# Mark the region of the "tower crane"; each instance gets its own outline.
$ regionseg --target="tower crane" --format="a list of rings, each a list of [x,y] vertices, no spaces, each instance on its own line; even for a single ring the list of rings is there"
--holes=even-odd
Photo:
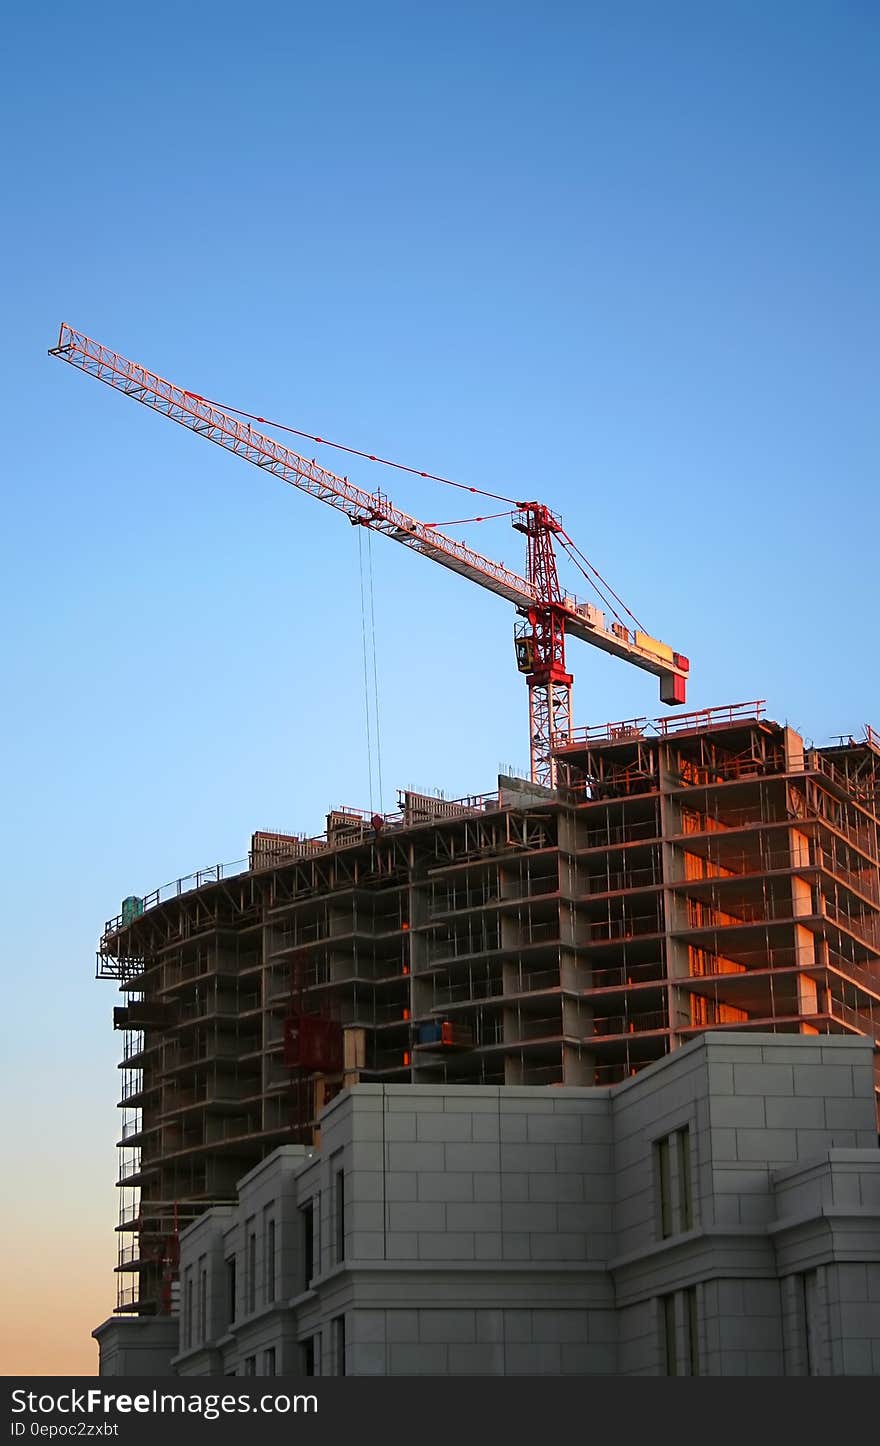
[[[384,535],[513,603],[520,619],[515,628],[516,661],[528,685],[531,780],[551,787],[555,782],[554,747],[570,736],[572,724],[572,675],[566,670],[565,635],[580,639],[659,677],[661,701],[670,705],[685,703],[689,659],[621,618],[607,625],[603,611],[564,592],[560,586],[554,541],[582,568],[576,557],[586,560],[569,538],[558,515],[538,500],[511,501],[512,525],[527,537],[526,577],[474,551],[469,545],[398,509],[379,490],[372,494],[252,427],[252,421],[279,426],[234,408],[226,410],[200,395],[177,386],[63,323],[57,344],[49,353],[344,513],[351,523]],[[359,452],[372,461],[383,460]]]

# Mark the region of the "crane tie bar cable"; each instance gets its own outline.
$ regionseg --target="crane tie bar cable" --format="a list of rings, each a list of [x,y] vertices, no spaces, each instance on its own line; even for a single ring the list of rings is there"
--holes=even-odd
[[[522,504],[514,499],[418,469],[322,437],[209,398],[183,388],[184,394],[208,405],[258,423],[342,452],[428,480],[432,480],[473,494],[509,503],[513,509],[518,509]],[[577,558],[588,568],[639,628],[643,626],[628,607],[564,530],[560,533],[577,557],[570,556],[588,581],[592,581]],[[507,511],[477,517],[425,524],[427,528],[461,525],[472,522],[477,523],[510,515]],[[610,611],[621,621],[620,615],[610,603]]]
[[[595,576],[604,587],[608,589],[612,596],[620,605],[640,630],[646,631],[643,625],[626,604],[616,593],[610,585],[563,529],[560,534],[586,566]],[[569,555],[580,568],[586,578],[590,580],[584,568],[578,563],[576,558]],[[612,606],[611,611],[622,621]],[[595,581],[592,586],[596,586]]]
[[[459,519],[455,519],[438,522],[431,522],[423,524],[425,527],[434,529],[442,527],[447,527],[467,524],[470,523],[480,523],[486,521],[513,515],[509,509],[498,513]]]
[[[319,436],[313,435],[287,425],[205,397],[199,394],[184,389],[184,395],[219,409],[322,445],[428,480],[432,480],[474,494],[509,503],[514,507],[519,506],[515,499],[411,467]]]

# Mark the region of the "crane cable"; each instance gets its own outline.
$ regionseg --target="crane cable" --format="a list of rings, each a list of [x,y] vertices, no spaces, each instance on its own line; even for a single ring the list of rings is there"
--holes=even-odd
[[[646,631],[643,625],[577,546],[565,531],[561,529],[560,536],[568,545],[565,549],[570,558],[596,590],[598,592],[600,587],[591,579],[577,558],[581,561],[608,591],[641,631]],[[612,605],[607,603],[607,599],[603,599],[619,621],[623,621]],[[572,552],[578,556],[573,557]]]
[[[378,806],[381,813],[383,804],[383,786],[379,694],[376,640],[372,554],[372,532],[367,528],[367,546],[370,612],[374,699],[374,707],[378,788]]]
[[[362,529],[357,528],[362,628],[362,646],[364,689],[364,701],[368,770],[369,809],[374,812],[373,775],[373,757],[368,676],[368,662],[366,628],[366,608],[365,604]]]
[[[367,537],[367,564],[365,573],[362,529],[358,529],[358,543],[362,631],[362,647],[364,690],[364,706],[368,768],[369,803],[372,813],[374,806],[374,762],[378,785],[378,808],[381,813],[384,791],[382,764],[379,691],[376,634],[373,568],[372,561],[372,539],[369,531]],[[372,720],[369,677],[370,664],[370,654],[372,659]],[[367,634],[369,612],[369,645]],[[375,735],[375,750],[372,742]]]
[[[611,614],[623,625],[623,619],[616,609],[613,603],[600,586],[581,564],[570,550],[565,540],[560,539],[561,545],[566,555],[581,574]]]
[[[432,480],[470,493],[509,503],[515,508],[519,505],[516,499],[482,489],[418,469],[303,431],[230,405],[222,404],[190,391],[183,391],[185,395],[221,410],[325,446],[428,480]]]
[[[230,405],[220,403],[196,393],[184,390],[184,394],[213,407],[318,444],[425,479],[430,480],[477,495],[508,503],[517,510],[521,504],[515,499],[419,469],[318,436]],[[645,631],[641,623],[564,530],[560,529],[559,535],[610,593],[640,630]],[[511,514],[503,512],[459,521],[480,522]],[[599,593],[599,588],[580,563],[576,562],[579,570]],[[600,591],[603,601],[620,623],[624,621]],[[427,527],[434,527],[459,525],[458,520],[446,523],[431,523]],[[576,561],[565,548],[572,561]]]
[[[438,522],[424,523],[425,529],[435,529],[474,523],[479,523],[503,517],[509,517],[516,514],[509,509],[498,513],[459,519],[455,519]]]

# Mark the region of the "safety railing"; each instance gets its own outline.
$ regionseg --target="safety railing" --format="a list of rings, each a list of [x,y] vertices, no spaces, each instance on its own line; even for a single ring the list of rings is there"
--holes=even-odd
[[[128,1060],[142,1053],[145,1047],[145,1041],[143,1031],[131,1031],[126,1034],[123,1041],[123,1047],[122,1056],[123,1060]]]
[[[828,873],[875,903],[880,904],[880,879],[876,874],[865,872],[857,873],[841,864],[831,851],[824,849],[820,844],[818,851],[818,859],[821,867]]]
[[[141,1206],[139,1201],[135,1200],[121,1206],[118,1215],[118,1226],[135,1226],[139,1223],[141,1216]]]
[[[620,1036],[664,1029],[668,1028],[668,1019],[664,1011],[653,1011],[639,1014],[594,1017],[592,1024],[592,1037]]]
[[[662,984],[666,983],[666,971],[662,961],[657,960],[650,963],[622,965],[609,968],[595,969],[591,971],[591,988],[598,989],[653,983]]]
[[[821,913],[875,949],[880,949],[880,919],[876,915],[868,916],[854,915],[839,908],[825,897],[821,901]]]
[[[864,1011],[853,1008],[832,997],[828,1002],[827,1011],[834,1019],[849,1026],[880,1044],[880,1007],[878,1009],[876,1017]]]
[[[162,885],[140,898],[142,913],[132,918],[124,917],[122,913],[106,922],[104,928],[104,936],[117,934],[124,926],[136,923],[146,911],[155,907],[159,904],[197,889],[206,884],[219,882],[247,871],[248,859],[242,859],[229,863],[210,866]]]
[[[663,931],[658,914],[647,914],[625,918],[590,921],[590,938],[592,942],[622,939],[628,939],[656,934]]]
[[[575,728],[568,733],[552,735],[551,744],[554,748],[579,744],[624,742],[657,735],[661,737],[703,731],[708,728],[760,722],[764,716],[766,699],[748,702],[714,707],[652,719],[641,717]]]
[[[553,969],[541,971],[525,971],[518,969],[507,978],[503,992],[508,995],[513,994],[527,994],[548,989],[560,988],[560,975],[558,969]]]
[[[845,957],[834,951],[828,951],[828,966],[854,982],[860,984],[867,990],[875,994],[880,994],[880,970]]]
[[[624,824],[608,823],[603,827],[586,829],[575,845],[578,854],[588,850],[611,848],[631,843],[650,843],[658,840],[660,836],[659,823],[651,818]]]
[[[143,1071],[139,1069],[129,1069],[124,1072],[120,1096],[120,1101],[125,1101],[143,1092],[144,1088]]]
[[[829,806],[829,801],[820,792],[815,801],[815,808],[810,811],[806,821],[817,822],[820,827],[826,827],[841,835],[857,849],[875,862],[880,858],[880,840],[877,829],[873,827],[859,827],[851,823],[838,812]]]
[[[428,961],[429,965],[446,963],[461,958],[468,958],[498,951],[500,947],[500,940],[497,934],[488,935],[460,937],[453,940],[429,941],[428,952]]]
[[[348,806],[332,811],[351,823],[352,837],[345,842],[357,842],[374,838],[386,831],[411,827],[421,822],[437,822],[446,817],[456,818],[498,811],[503,806],[498,790],[488,793],[467,795],[451,800],[425,795],[425,819],[408,817],[401,811],[380,815]],[[134,918],[121,914],[105,922],[104,937],[116,935],[124,927],[137,922],[147,912],[158,905],[198,889],[248,872],[250,857],[226,863],[212,865],[176,879],[154,889],[139,899],[143,911]],[[325,833],[308,841],[316,847],[316,851],[333,846]],[[279,863],[296,862],[296,856],[279,859]],[[374,818],[381,820],[380,827],[373,823]],[[436,803],[436,812],[430,807]]]
[[[628,870],[624,872],[607,871],[603,874],[591,875],[589,892],[587,897],[610,892],[632,891],[640,888],[656,886],[662,882],[662,875],[659,863],[654,867]]]
[[[870,811],[875,808],[878,798],[878,787],[876,779],[869,775],[868,781],[862,781],[849,776],[846,770],[841,769],[818,750],[812,750],[809,756],[813,766],[844,794],[857,800],[862,806]]]

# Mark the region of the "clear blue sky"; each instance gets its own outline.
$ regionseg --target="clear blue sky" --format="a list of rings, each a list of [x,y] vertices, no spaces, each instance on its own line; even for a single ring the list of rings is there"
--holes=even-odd
[[[4,807],[6,1136],[27,1186],[6,1227],[22,1272],[70,1305],[55,1339],[24,1345],[32,1370],[88,1368],[88,1330],[113,1304],[109,1272],[93,1284],[92,1257],[111,1263],[116,1085],[111,986],[92,982],[94,941],[122,898],[214,861],[241,858],[255,827],[319,830],[328,805],[368,803],[356,532],[342,518],[46,357],[62,318],[193,390],[497,491],[540,497],[561,509],[570,532],[652,631],[691,657],[693,706],[760,698],[817,742],[880,717],[877,657],[878,95],[880,12],[873,0],[604,0],[600,3],[295,4],[65,5],[34,2],[5,17],[4,314]],[[459,793],[493,788],[498,763],[527,761],[526,694],[514,667],[509,606],[379,539],[373,546],[385,808],[408,783]],[[572,644],[577,722],[660,713],[654,679]],[[426,519],[462,516],[459,496],[350,464],[344,470]],[[464,530],[470,542],[521,567],[521,538],[502,523]],[[58,1200],[63,1193],[80,1268],[58,1257]]]

